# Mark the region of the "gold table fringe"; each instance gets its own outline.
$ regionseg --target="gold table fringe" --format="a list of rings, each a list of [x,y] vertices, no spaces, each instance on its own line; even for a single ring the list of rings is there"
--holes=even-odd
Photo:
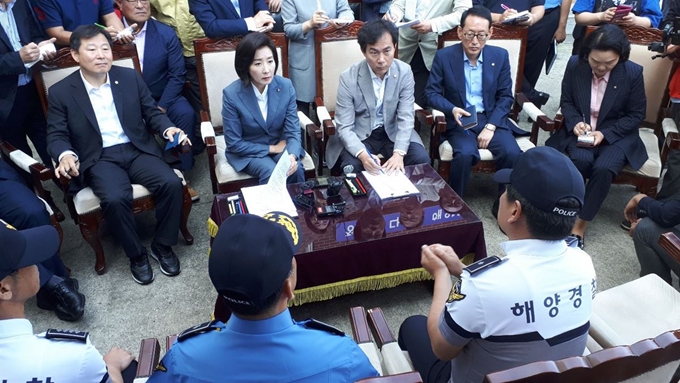
[[[351,280],[337,282],[295,290],[295,299],[288,305],[296,306],[308,303],[327,300],[340,296],[360,292],[377,290],[394,287],[402,284],[432,279],[429,273],[422,268],[417,268],[373,276],[362,277]],[[461,261],[466,265],[471,263],[474,258],[474,254],[467,254]]]
[[[351,280],[337,282],[295,290],[295,299],[288,305],[295,306],[313,302],[328,300],[339,296],[351,294],[358,292],[371,291],[395,287],[402,284],[432,279],[429,273],[422,268],[415,268],[401,271],[372,276],[362,277]],[[207,227],[210,237],[214,238],[220,228],[211,217],[207,219]],[[475,254],[471,253],[460,259],[466,265],[472,264]]]

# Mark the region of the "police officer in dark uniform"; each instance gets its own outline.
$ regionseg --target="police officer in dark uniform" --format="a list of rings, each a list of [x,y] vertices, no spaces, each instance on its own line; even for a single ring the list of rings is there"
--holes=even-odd
[[[50,226],[44,226],[18,231],[4,222],[0,226],[0,316],[0,376],[0,382],[47,382],[62,383],[133,382],[137,362],[131,364],[135,358],[128,352],[115,347],[103,358],[90,342],[86,332],[64,331],[50,329],[45,333],[34,335],[31,323],[24,317],[24,303],[36,294],[40,288],[37,265],[53,256],[58,249],[59,241],[56,230]]]
[[[209,322],[184,331],[166,354],[148,382],[274,382],[351,382],[379,375],[355,342],[338,329],[314,320],[299,322],[293,320],[287,306],[288,302],[293,299],[297,276],[294,249],[300,242],[300,230],[294,219],[282,213],[269,213],[263,218],[249,214],[232,216],[222,223],[213,244],[209,264],[210,277],[218,293],[233,314],[226,324],[218,321]]]

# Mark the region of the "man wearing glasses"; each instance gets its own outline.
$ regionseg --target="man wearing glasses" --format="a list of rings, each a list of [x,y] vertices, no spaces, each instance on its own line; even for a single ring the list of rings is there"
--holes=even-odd
[[[459,196],[463,196],[472,167],[480,160],[478,149],[488,149],[492,154],[498,170],[512,167],[516,158],[521,152],[513,136],[527,134],[507,121],[513,101],[513,88],[508,53],[505,49],[493,46],[485,47],[486,42],[491,36],[493,31],[490,10],[480,6],[474,6],[463,13],[458,33],[461,43],[439,50],[434,59],[431,73],[426,90],[426,95],[429,105],[445,114],[447,122],[447,130],[441,137],[449,142],[453,150],[449,183]],[[477,125],[468,129],[462,127],[461,118],[471,114],[464,110],[473,111],[477,113]],[[499,195],[504,191],[503,185],[499,185]]]
[[[122,14],[122,20],[125,27],[136,25],[134,42],[136,46],[142,72],[142,77],[157,104],[160,111],[166,114],[168,118],[190,138],[194,137],[194,129],[198,122],[196,114],[188,101],[182,94],[187,72],[180,42],[172,27],[151,18],[150,0],[115,0]],[[192,169],[194,162],[191,152],[179,154],[180,163],[178,168],[183,171],[188,171]],[[191,187],[189,191],[193,201],[198,199],[198,195]]]

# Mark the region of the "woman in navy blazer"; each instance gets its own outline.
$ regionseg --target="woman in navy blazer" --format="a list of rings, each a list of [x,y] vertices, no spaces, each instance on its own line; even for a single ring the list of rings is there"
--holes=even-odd
[[[572,56],[567,66],[562,84],[561,108],[564,119],[563,127],[547,140],[546,144],[566,153],[570,157],[585,179],[588,179],[584,203],[572,232],[581,247],[588,222],[592,221],[607,195],[614,177],[629,163],[635,170],[643,166],[648,157],[644,145],[639,136],[638,130],[646,114],[646,100],[642,67],[628,60],[630,52],[630,43],[621,29],[617,26],[609,24],[601,27],[589,34],[582,44],[579,56]],[[578,146],[578,139],[588,137],[595,139],[591,146]],[[597,87],[605,93],[592,101],[591,96],[598,95]]]
[[[234,169],[259,178],[260,184],[267,183],[276,164],[283,152],[287,151],[292,161],[287,173],[289,183],[304,182],[304,168],[297,163],[304,153],[301,144],[299,121],[297,116],[296,95],[290,80],[275,75],[278,65],[278,57],[274,43],[264,34],[256,32],[247,35],[239,42],[235,54],[235,69],[240,79],[227,86],[223,91],[223,106],[222,115],[227,159]]]

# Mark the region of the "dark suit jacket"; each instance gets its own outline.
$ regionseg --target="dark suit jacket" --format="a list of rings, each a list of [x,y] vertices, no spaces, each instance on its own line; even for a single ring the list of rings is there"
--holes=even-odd
[[[239,5],[241,13],[240,17],[232,3],[231,0],[189,0],[190,11],[195,17],[207,36],[212,38],[216,38],[240,35],[244,35],[248,33],[248,29],[244,19],[252,16],[263,10],[268,10],[264,0],[239,0]]]
[[[634,169],[639,169],[648,158],[647,152],[639,136],[638,128],[646,116],[646,100],[642,67],[630,61],[617,64],[612,70],[602,102],[596,126],[597,130],[602,132],[607,143],[618,146],[625,154],[627,160]],[[585,119],[586,123],[590,124],[590,110],[592,79],[592,69],[588,63],[580,60],[578,56],[572,56],[568,63],[562,83],[561,104],[561,111],[564,116],[564,126],[546,141],[546,145],[551,146],[560,151],[564,151],[571,140],[578,140],[573,133],[574,126]]]
[[[47,126],[47,143],[49,155],[56,161],[64,151],[71,150],[78,155],[80,162],[80,173],[84,175],[88,168],[98,161],[102,153],[102,138],[94,111],[79,71],[78,70],[49,88]],[[168,128],[173,126],[169,119],[159,110],[142,78],[132,69],[118,67],[113,65],[109,73],[113,98],[122,127],[132,144],[141,151],[162,158],[161,150],[150,130],[157,134],[161,134]]]
[[[261,158],[269,155],[269,145],[274,145],[282,140],[286,140],[286,150],[300,158],[304,153],[301,146],[299,120],[297,116],[297,108],[295,91],[290,80],[279,76],[275,76],[268,88],[267,121],[263,119],[252,85],[244,85],[241,80],[236,80],[223,90],[223,108],[222,112],[224,137],[227,144],[226,155],[228,161],[236,171],[241,171],[246,167],[252,158]]]
[[[0,125],[6,121],[14,103],[18,81],[18,75],[26,73],[26,69],[20,57],[19,52],[15,52],[12,46],[9,38],[4,29],[0,26]],[[41,31],[36,24],[29,7],[31,7],[27,0],[17,0],[13,6],[12,10],[22,46],[32,42],[38,43],[44,39]],[[28,86],[35,86],[31,84]]]
[[[462,129],[456,122],[452,112],[453,107],[466,108],[466,88],[464,64],[464,56],[462,45],[458,44],[438,50],[433,61],[430,75],[426,89],[426,95],[429,105],[445,114],[447,122],[447,129]],[[513,103],[513,87],[508,52],[502,48],[488,45],[483,48],[483,60],[482,64],[483,72],[482,84],[484,112],[487,121],[500,129],[510,129],[515,135],[526,135],[525,131],[517,128],[507,120]]]
[[[142,76],[152,95],[160,107],[167,110],[181,95],[186,78],[186,72],[183,53],[179,40],[172,28],[154,19],[147,20],[144,54],[145,59]]]

